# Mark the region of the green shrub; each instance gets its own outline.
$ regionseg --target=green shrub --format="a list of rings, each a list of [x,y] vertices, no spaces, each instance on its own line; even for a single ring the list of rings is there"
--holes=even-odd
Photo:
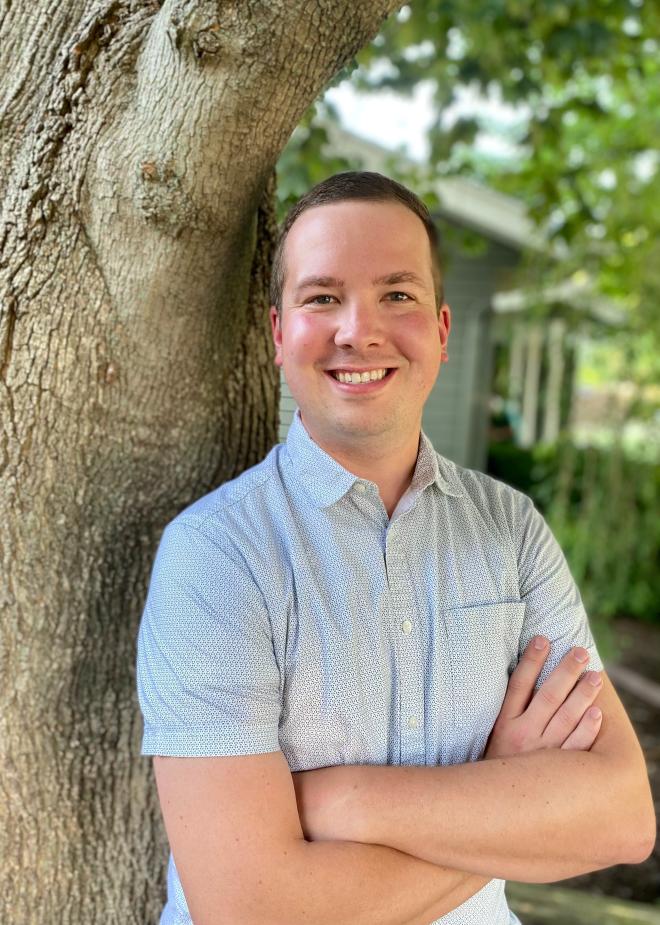
[[[660,547],[660,519],[658,515],[660,469],[650,463],[631,458],[617,445],[607,448],[583,447],[564,441],[552,446],[539,445],[528,450],[509,444],[493,444],[489,450],[488,473],[529,494],[546,518],[563,550],[589,613],[596,623],[623,616],[660,623],[660,570],[658,566],[658,551]]]

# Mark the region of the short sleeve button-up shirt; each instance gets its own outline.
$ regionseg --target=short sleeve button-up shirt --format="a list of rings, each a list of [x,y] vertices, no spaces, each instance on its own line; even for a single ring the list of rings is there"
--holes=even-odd
[[[143,754],[186,756],[248,755],[282,749],[292,772],[339,764],[449,765],[479,759],[505,694],[509,675],[529,640],[538,633],[549,637],[553,646],[541,682],[572,645],[588,648],[591,669],[601,669],[580,596],[562,554],[545,521],[525,495],[481,473],[459,467],[436,453],[423,433],[412,483],[389,518],[375,484],[349,473],[310,439],[297,413],[285,444],[277,445],[260,464],[191,505],[166,528],[156,558],[138,641],[138,691],[144,719]],[[502,880],[493,880],[469,900],[437,922],[446,925],[507,925],[518,920],[508,911]],[[190,925],[191,921],[174,863],[170,858],[167,904],[160,925]]]

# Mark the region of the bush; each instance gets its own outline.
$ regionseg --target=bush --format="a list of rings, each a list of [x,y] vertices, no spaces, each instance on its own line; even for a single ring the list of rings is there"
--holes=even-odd
[[[659,623],[660,573],[658,566],[658,550],[660,546],[660,521],[657,510],[660,482],[660,470],[654,465],[631,458],[617,445],[608,448],[578,447],[567,440],[552,446],[539,445],[528,450],[509,444],[493,444],[489,450],[488,472],[529,495],[546,518],[563,550],[589,613],[596,622],[615,617],[631,617]]]

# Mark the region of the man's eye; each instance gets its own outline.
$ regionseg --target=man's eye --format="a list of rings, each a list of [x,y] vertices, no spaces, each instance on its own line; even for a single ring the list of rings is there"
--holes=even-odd
[[[335,297],[331,295],[327,294],[318,294],[307,299],[305,304],[330,305],[335,298]]]
[[[401,302],[410,301],[413,299],[407,293],[400,291],[395,291],[387,294],[387,298],[392,301]]]

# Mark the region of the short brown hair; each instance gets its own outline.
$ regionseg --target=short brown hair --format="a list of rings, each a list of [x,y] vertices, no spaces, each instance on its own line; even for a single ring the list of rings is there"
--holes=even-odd
[[[282,223],[273,259],[270,290],[270,301],[280,313],[285,274],[284,249],[287,236],[294,223],[305,211],[318,206],[346,201],[357,200],[377,202],[397,202],[405,206],[421,219],[427,232],[431,251],[432,271],[438,312],[442,306],[444,298],[438,234],[429,211],[420,198],[401,184],[379,173],[366,171],[352,171],[336,174],[320,182],[305,194],[290,210]]]

